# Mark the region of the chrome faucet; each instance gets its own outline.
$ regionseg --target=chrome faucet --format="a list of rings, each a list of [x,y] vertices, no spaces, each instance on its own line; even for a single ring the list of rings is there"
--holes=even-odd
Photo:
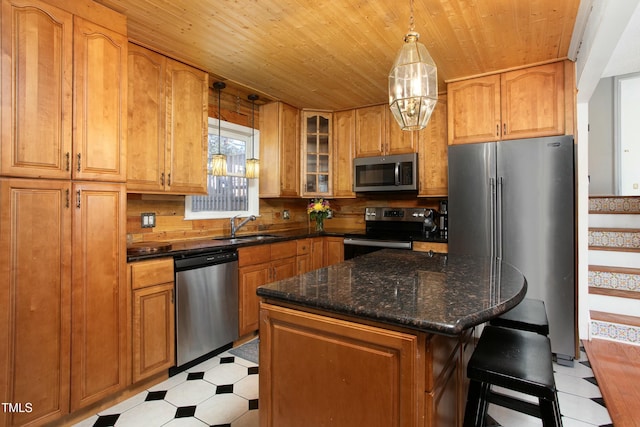
[[[241,223],[236,226],[235,221],[236,218],[240,216],[241,215],[236,215],[230,218],[231,230],[231,238],[235,238],[236,232],[247,223],[251,221],[257,220],[255,215],[251,215],[243,220]]]

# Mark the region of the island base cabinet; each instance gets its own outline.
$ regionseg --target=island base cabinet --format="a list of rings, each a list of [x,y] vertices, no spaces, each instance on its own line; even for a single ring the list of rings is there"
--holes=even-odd
[[[299,426],[302,419],[306,425],[405,427],[424,425],[421,417],[423,400],[420,396],[424,393],[424,365],[420,364],[419,342],[423,337],[389,330],[261,303],[260,341],[261,369],[260,394],[261,411],[260,427],[278,427]]]
[[[335,317],[316,310],[303,311],[291,306],[282,306],[277,302],[263,299],[260,304],[260,427],[278,427],[299,426],[302,419],[306,425],[345,426],[458,427],[462,425],[466,394],[465,369],[472,350],[472,330],[466,331],[459,337],[452,337],[396,328],[369,322],[364,323],[353,317]]]
[[[432,391],[426,394],[426,419],[431,421],[425,425],[436,427],[461,426],[463,412],[459,403],[458,397],[458,391],[460,388],[460,379],[458,375],[460,365],[458,360],[453,359],[440,376],[441,384]],[[466,393],[463,398],[466,399]]]

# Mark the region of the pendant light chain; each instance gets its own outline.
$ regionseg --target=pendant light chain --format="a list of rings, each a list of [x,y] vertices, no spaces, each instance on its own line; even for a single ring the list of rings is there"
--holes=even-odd
[[[254,179],[259,177],[259,159],[255,158],[255,101],[260,97],[255,94],[251,94],[247,96],[251,103],[252,107],[251,124],[252,131],[251,136],[251,158],[247,159],[246,163],[245,174],[246,178]]]
[[[212,156],[208,169],[209,175],[220,176],[227,176],[227,165],[226,156],[221,153],[221,92],[227,85],[223,82],[215,82],[213,85],[214,88],[218,90],[218,149],[216,154]]]
[[[254,146],[255,126],[254,122],[255,118],[255,100],[250,97],[250,98],[252,102],[252,118],[251,122],[252,132],[251,138],[252,150],[251,154],[253,158],[254,156],[254,152],[255,146]]]
[[[414,5],[413,0],[410,0],[410,19],[409,32],[414,32],[415,28],[414,17]]]
[[[224,83],[220,83],[220,85],[218,88],[218,154],[221,154],[221,90],[225,87]]]

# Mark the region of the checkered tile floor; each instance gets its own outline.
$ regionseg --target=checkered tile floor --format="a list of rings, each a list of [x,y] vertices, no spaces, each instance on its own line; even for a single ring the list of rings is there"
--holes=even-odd
[[[254,363],[231,354],[224,352],[143,392],[76,425],[82,427],[100,426],[135,427],[143,426],[148,427],[164,426],[171,427],[258,427],[258,366]],[[573,368],[554,364],[555,375],[564,427],[613,426],[606,409],[585,352],[581,350],[581,360],[575,362]],[[490,404],[489,411],[492,422],[488,425],[508,427],[541,427],[541,420]]]
[[[180,427],[258,427],[258,366],[254,363],[225,352],[177,375],[119,404],[89,418],[76,425],[83,427],[104,427],[108,426],[127,427],[153,427],[157,426]]]

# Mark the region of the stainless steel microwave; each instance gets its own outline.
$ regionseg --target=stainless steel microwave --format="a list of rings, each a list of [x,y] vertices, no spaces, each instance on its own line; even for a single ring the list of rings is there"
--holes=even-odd
[[[354,159],[354,192],[360,192],[403,191],[413,191],[417,190],[417,153],[360,158]]]

